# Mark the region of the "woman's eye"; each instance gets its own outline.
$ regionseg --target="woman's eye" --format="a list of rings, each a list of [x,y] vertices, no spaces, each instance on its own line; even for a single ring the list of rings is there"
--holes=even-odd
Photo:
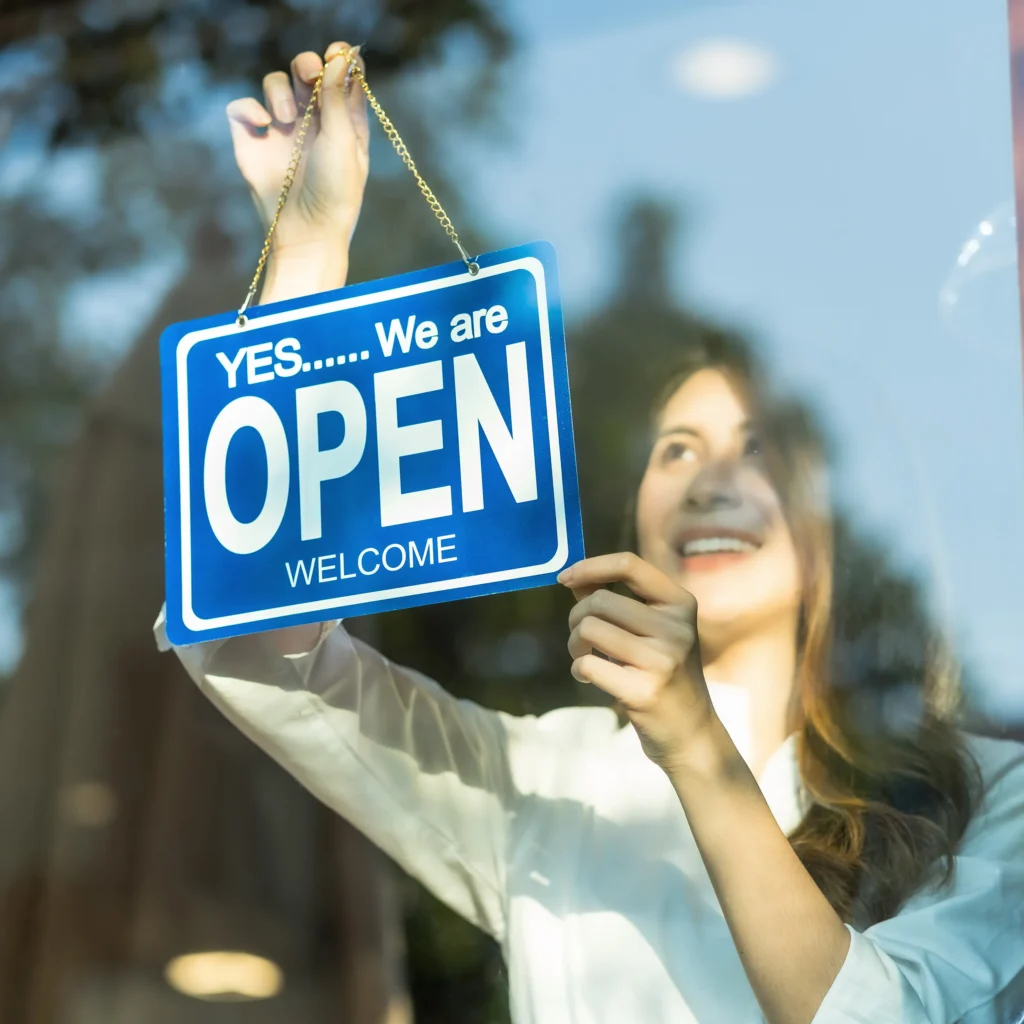
[[[691,461],[695,456],[692,448],[682,442],[670,442],[663,447],[662,456],[662,461],[667,463],[678,461]]]
[[[747,440],[744,447],[744,456],[760,456],[762,453],[762,449],[758,438],[752,435]]]

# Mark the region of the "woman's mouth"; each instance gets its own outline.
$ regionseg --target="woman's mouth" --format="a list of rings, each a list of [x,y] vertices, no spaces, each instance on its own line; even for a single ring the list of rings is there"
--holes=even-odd
[[[733,566],[761,548],[762,541],[753,535],[732,531],[711,532],[703,530],[699,532],[689,532],[677,542],[676,549],[684,571],[710,571]]]

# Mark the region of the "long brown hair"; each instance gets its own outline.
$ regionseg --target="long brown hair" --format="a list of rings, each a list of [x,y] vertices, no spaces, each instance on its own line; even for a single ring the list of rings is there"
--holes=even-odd
[[[841,919],[862,927],[893,916],[910,895],[927,884],[946,885],[953,877],[955,852],[979,798],[981,776],[957,726],[960,690],[957,666],[939,630],[934,627],[916,582],[892,569],[882,550],[860,538],[831,507],[826,480],[827,457],[822,436],[806,406],[772,397],[765,375],[741,338],[709,328],[688,343],[653,410],[655,420],[680,385],[700,369],[715,369],[724,374],[742,396],[757,427],[767,471],[778,491],[801,565],[803,602],[792,720],[797,731],[799,768],[810,807],[789,841]],[[630,534],[635,535],[635,509],[628,514]]]

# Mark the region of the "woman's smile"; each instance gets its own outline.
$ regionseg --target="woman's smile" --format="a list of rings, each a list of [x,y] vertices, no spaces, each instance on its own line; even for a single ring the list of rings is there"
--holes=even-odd
[[[712,524],[698,526],[689,526],[680,531],[674,539],[673,547],[677,554],[681,571],[685,573],[694,572],[708,572],[731,567],[757,553],[763,544],[763,538],[754,532]]]

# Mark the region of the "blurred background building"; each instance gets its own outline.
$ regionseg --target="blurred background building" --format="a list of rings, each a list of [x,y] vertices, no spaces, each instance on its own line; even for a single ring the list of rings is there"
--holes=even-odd
[[[201,698],[173,657],[157,655],[150,630],[164,594],[157,340],[163,325],[238,305],[258,251],[259,229],[230,154],[222,107],[301,51],[341,38],[363,43],[371,81],[463,235],[480,251],[548,235],[561,250],[587,548],[617,547],[649,397],[686,338],[717,321],[741,325],[820,415],[837,456],[840,492],[865,565],[892,576],[891,625],[932,613],[948,626],[968,666],[968,694],[980,722],[1022,735],[1024,719],[1019,583],[1024,567],[1024,452],[1006,18],[1003,0],[919,0],[898,10],[874,0],[845,15],[806,3],[736,4],[547,0],[5,0],[0,8],[0,1002],[2,1024],[499,1022],[508,1018],[499,950],[431,898],[253,747]],[[564,625],[570,597],[554,587],[358,620],[352,629],[466,697],[519,714],[597,698],[569,678]],[[353,281],[450,260],[449,244],[386,142],[374,131],[371,186],[353,248]],[[1015,126],[1022,126],[1024,1],[1013,0]]]

